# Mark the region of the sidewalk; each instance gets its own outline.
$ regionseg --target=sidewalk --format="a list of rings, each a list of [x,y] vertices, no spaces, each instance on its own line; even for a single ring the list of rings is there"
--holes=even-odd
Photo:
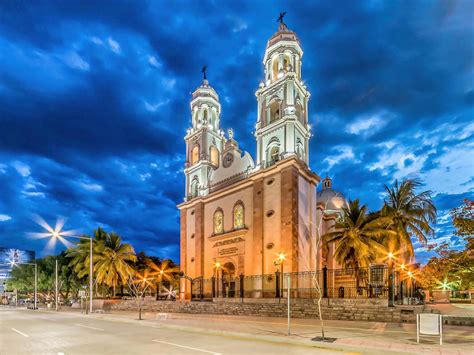
[[[338,339],[333,343],[325,343],[310,341],[313,337],[322,335],[318,319],[291,319],[291,336],[287,335],[287,319],[283,318],[190,314],[173,314],[143,313],[143,321],[137,321],[138,312],[115,312],[106,314],[93,314],[94,318],[114,321],[135,322],[141,326],[165,327],[201,333],[231,336],[254,340],[288,343],[336,350],[375,354],[401,353],[448,354],[474,354],[474,337],[472,333],[473,327],[457,326],[443,326],[443,345],[439,346],[439,338],[433,337],[421,337],[420,344],[416,344],[416,324],[408,324],[350,321],[325,321],[325,336]]]

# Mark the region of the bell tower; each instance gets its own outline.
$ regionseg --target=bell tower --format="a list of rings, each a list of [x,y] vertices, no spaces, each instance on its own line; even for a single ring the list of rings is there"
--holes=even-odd
[[[209,192],[209,176],[212,169],[218,168],[221,163],[221,154],[223,150],[223,145],[225,140],[224,133],[220,128],[220,118],[221,108],[218,95],[214,89],[210,86],[206,76],[206,67],[203,67],[203,79],[202,83],[192,94],[190,105],[192,121],[192,127],[188,129],[185,137],[186,145],[186,158],[185,169],[186,183],[185,200],[188,201],[199,196],[206,196]]]
[[[310,136],[310,131],[308,123],[308,102],[310,95],[301,78],[301,60],[303,53],[299,40],[295,33],[289,29],[283,21],[283,13],[278,20],[280,22],[278,30],[268,41],[263,61],[265,79],[261,82],[256,94],[258,105],[258,115],[255,134],[257,142],[257,164],[261,170],[274,164],[279,160],[292,156],[296,156],[307,164],[309,160],[308,151],[308,144]]]

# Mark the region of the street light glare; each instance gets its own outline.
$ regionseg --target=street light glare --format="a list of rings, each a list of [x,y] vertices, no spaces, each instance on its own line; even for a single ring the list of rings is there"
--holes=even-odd
[[[390,253],[389,251],[388,256],[391,260],[394,256],[395,255],[391,252]]]

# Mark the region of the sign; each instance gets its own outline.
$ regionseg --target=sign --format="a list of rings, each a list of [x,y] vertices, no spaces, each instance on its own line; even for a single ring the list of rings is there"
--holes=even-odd
[[[245,240],[241,237],[237,237],[230,239],[220,241],[214,244],[214,247],[217,247],[217,257],[224,257],[231,256],[240,255],[245,253]]]
[[[419,343],[419,335],[437,336],[441,337],[440,338],[440,345],[442,345],[442,315],[438,314],[428,313],[417,314],[417,343]]]
[[[1,268],[7,271],[11,271],[15,264],[29,263],[33,262],[35,258],[35,253],[32,251],[23,250],[14,248],[8,248],[0,247],[0,260]]]
[[[229,245],[222,246],[218,248],[218,256],[221,257],[232,256],[242,254],[244,254],[244,245],[243,241],[238,243]]]

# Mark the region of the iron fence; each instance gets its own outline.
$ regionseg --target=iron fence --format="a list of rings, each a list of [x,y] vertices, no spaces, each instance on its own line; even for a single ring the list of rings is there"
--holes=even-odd
[[[290,278],[291,290],[291,298],[313,299],[319,297],[320,291],[323,298],[384,298],[394,303],[414,303],[409,299],[414,299],[418,296],[416,283],[415,279],[401,279],[399,272],[392,270],[386,265],[375,265],[367,268],[343,269],[330,269],[324,268],[316,272],[298,272],[282,274],[278,271],[272,274],[256,275],[224,275],[224,277],[213,277],[206,279],[200,277],[193,279],[188,278],[191,283],[191,298],[195,300],[203,300],[217,298],[278,298],[287,297],[288,284],[288,277]]]

